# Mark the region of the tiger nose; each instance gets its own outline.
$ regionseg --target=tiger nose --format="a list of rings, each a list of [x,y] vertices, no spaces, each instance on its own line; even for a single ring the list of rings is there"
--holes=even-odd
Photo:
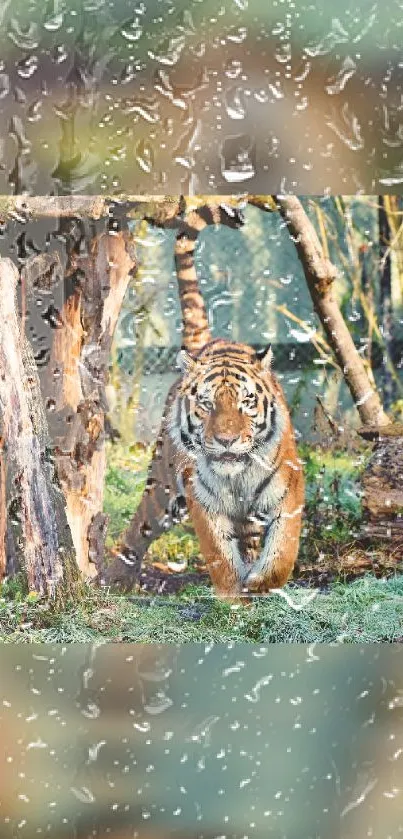
[[[240,435],[234,434],[227,432],[226,434],[222,434],[219,436],[215,435],[215,440],[221,445],[226,448],[230,447],[239,440]]]

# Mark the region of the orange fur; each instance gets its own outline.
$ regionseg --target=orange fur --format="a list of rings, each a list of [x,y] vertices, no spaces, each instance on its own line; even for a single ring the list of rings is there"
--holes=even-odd
[[[184,482],[188,509],[213,583],[218,594],[225,597],[236,597],[245,592],[264,592],[283,586],[291,575],[298,553],[304,497],[304,479],[284,394],[271,370],[258,360],[253,349],[246,345],[215,341],[207,345],[194,360],[187,357],[187,368],[169,421],[179,454],[178,468],[186,478]],[[256,386],[256,411],[242,401],[241,388],[250,388]],[[255,432],[260,422],[260,437]],[[187,420],[182,416],[185,404]],[[270,399],[270,413],[267,408]]]

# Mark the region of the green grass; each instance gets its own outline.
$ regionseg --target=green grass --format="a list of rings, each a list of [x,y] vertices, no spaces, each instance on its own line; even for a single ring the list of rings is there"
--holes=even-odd
[[[289,584],[282,591],[293,600],[290,604],[280,593],[255,600],[251,606],[235,606],[218,600],[208,586],[191,587],[177,596],[121,596],[87,585],[82,601],[69,607],[62,613],[57,613],[47,604],[28,595],[22,579],[17,578],[0,586],[0,641],[11,643],[24,642],[70,643],[75,642],[224,642],[232,641],[260,643],[326,642],[353,643],[390,642],[403,639],[403,575],[381,580],[369,575],[348,583],[340,573],[338,581],[330,583],[326,591]],[[301,556],[313,568],[319,555],[343,551],[344,546],[350,546],[361,515],[359,479],[367,454],[328,453],[303,446],[300,451],[305,464],[307,502]],[[141,497],[152,450],[134,446],[129,451],[117,444],[108,446],[108,465],[104,508],[110,517],[108,544],[112,545],[125,529]],[[185,526],[177,526],[154,543],[147,561],[187,560],[190,568],[200,552],[195,534]]]
[[[302,543],[302,554],[312,553],[312,547],[317,546],[321,552],[336,542],[339,546],[344,543],[350,543],[355,537],[361,523],[362,513],[360,478],[368,456],[366,451],[350,455],[343,451],[337,452],[326,452],[303,445],[299,451],[304,464],[306,488],[305,524]]]
[[[87,642],[164,642],[169,643],[234,641],[260,643],[297,642],[301,643],[326,642],[351,643],[394,642],[403,638],[403,576],[381,581],[368,576],[348,584],[339,582],[332,585],[327,593],[288,586],[283,590],[301,610],[297,610],[280,595],[274,594],[256,601],[250,607],[234,606],[216,599],[208,588],[200,587],[174,598],[122,597],[87,587],[85,598],[79,605],[73,603],[63,614],[57,614],[45,603],[11,593],[5,584],[0,592],[0,641],[9,643],[30,642],[64,643]]]
[[[145,449],[138,446],[132,446],[128,449],[119,444],[109,444],[107,448],[107,467],[104,497],[104,510],[109,516],[109,522],[107,538],[107,545],[112,546],[127,526],[140,500],[146,481],[147,469],[152,453],[152,448]]]
[[[109,523],[106,543],[108,547],[112,547],[127,527],[140,500],[145,486],[147,474],[147,468],[152,455],[152,447],[144,448],[134,445],[128,450],[120,444],[108,444],[107,456],[108,461],[105,486],[104,505],[104,511],[109,515]],[[192,530],[186,525],[177,525],[154,542],[150,549],[149,555],[151,560],[161,562],[186,560],[190,569],[199,554],[199,547],[197,538]]]

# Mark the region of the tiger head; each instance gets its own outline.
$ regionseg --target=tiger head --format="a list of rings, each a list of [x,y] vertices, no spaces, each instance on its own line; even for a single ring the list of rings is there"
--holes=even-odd
[[[217,340],[206,345],[195,359],[182,349],[179,360],[184,375],[172,410],[169,423],[174,442],[192,459],[201,461],[218,475],[238,475],[250,461],[260,456],[280,429],[282,411],[278,407],[279,387],[270,369],[272,357],[270,345],[262,352],[256,352],[248,345]]]

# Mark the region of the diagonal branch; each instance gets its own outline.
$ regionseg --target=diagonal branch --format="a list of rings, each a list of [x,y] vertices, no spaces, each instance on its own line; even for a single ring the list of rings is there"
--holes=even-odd
[[[307,215],[299,199],[294,196],[280,196],[276,198],[279,211],[286,224],[302,265],[310,294],[316,311],[320,319],[329,344],[342,371],[362,421],[364,425],[385,426],[391,422],[385,413],[379,396],[369,380],[363,361],[356,348],[351,335],[343,317],[334,294],[334,281],[337,276],[337,269],[325,255],[314,227]]]

